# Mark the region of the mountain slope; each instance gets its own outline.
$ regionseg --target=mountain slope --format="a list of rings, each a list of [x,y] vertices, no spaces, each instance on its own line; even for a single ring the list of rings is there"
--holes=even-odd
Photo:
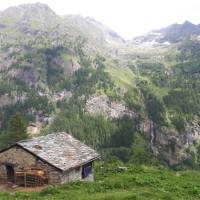
[[[0,13],[0,34],[1,38],[0,61],[0,95],[1,147],[5,146],[9,139],[5,137],[9,130],[9,119],[17,112],[21,113],[27,125],[39,127],[42,134],[57,131],[65,131],[72,134],[81,140],[101,151],[106,159],[119,158],[125,162],[132,161],[140,163],[153,163],[160,162],[171,166],[184,165],[199,166],[199,122],[200,103],[199,98],[200,94],[199,81],[199,26],[186,22],[181,25],[175,24],[138,39],[137,43],[125,41],[112,30],[90,18],[84,18],[78,15],[58,16],[46,5],[38,3],[9,8]],[[146,42],[153,41],[159,45],[146,46],[142,44]]]

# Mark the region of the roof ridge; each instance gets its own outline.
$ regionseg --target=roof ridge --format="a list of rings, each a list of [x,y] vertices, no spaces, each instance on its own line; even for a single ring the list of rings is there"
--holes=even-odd
[[[64,171],[68,170],[76,166],[76,167],[88,162],[92,160],[98,159],[100,156],[96,151],[84,143],[74,137],[70,134],[63,132],[56,132],[54,133],[53,133],[41,136],[26,140],[19,141],[17,144],[28,150],[28,151],[45,160],[60,169]],[[41,146],[38,149],[37,146]]]

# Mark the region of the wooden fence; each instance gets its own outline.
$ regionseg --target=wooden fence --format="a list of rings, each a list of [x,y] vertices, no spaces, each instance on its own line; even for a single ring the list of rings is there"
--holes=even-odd
[[[41,186],[48,183],[48,179],[44,171],[40,169],[34,169],[30,168],[32,169],[25,169],[21,171],[16,171],[12,180],[10,180],[8,179],[10,178],[1,176],[0,178],[0,182],[1,184],[5,184],[9,182],[12,182],[14,184],[26,187],[34,187]]]

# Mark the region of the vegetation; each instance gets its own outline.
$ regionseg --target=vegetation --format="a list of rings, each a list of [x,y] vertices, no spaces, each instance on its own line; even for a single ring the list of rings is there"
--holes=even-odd
[[[66,131],[97,150],[102,154],[102,158],[107,164],[101,163],[96,166],[96,183],[74,183],[57,186],[50,186],[40,192],[26,193],[16,193],[12,190],[10,194],[0,194],[0,199],[4,200],[53,199],[89,200],[128,199],[165,199],[170,200],[189,199],[200,199],[199,172],[195,171],[172,171],[165,168],[159,164],[169,165],[169,160],[178,160],[179,163],[172,164],[174,168],[185,169],[185,168],[200,169],[200,147],[199,138],[190,139],[200,131],[200,58],[200,43],[191,27],[199,27],[186,24],[171,26],[161,31],[166,31],[166,36],[160,40],[173,42],[173,45],[159,45],[153,48],[148,48],[130,43],[115,45],[111,45],[107,40],[107,34],[111,40],[110,30],[105,27],[101,28],[97,22],[77,16],[60,17],[50,10],[48,6],[35,4],[27,13],[26,7],[14,7],[7,11],[0,13],[0,22],[1,26],[0,37],[0,71],[0,149],[19,140],[27,138],[26,127],[31,122],[41,122],[42,128],[41,135],[56,131]],[[134,112],[134,117],[111,118],[103,116],[91,116],[85,109],[87,99],[93,95],[106,94],[110,105],[113,102],[124,102],[129,111]],[[66,91],[71,93],[73,97],[60,98]],[[49,124],[45,119],[53,119]]]
[[[8,127],[6,132],[3,132],[1,136],[0,137],[0,144],[1,148],[4,147],[5,147],[19,141],[19,140],[26,139],[28,136],[26,132],[26,126],[24,121],[20,113],[15,113],[10,119],[8,123]]]
[[[115,163],[111,164],[98,164],[95,170],[96,181],[93,183],[85,183],[81,182],[66,184],[59,186],[50,186],[39,192],[23,193],[14,192],[13,190],[6,194],[0,194],[0,198],[3,200],[27,200],[31,199],[38,200],[42,199],[47,200],[58,200],[62,199],[81,200],[104,200],[108,199],[117,200],[132,200],[136,199],[141,200],[153,200],[158,199],[169,200],[178,200],[182,199],[187,200],[196,200],[200,198],[200,191],[199,182],[200,176],[198,171],[171,171],[162,167],[133,166],[133,165],[124,166],[120,163]]]
[[[20,137],[12,137],[18,133],[10,129],[9,125],[16,113],[20,113],[23,123],[19,120],[16,123],[22,128],[24,122],[27,126],[30,122],[38,122],[42,124],[42,133],[49,133],[54,131],[66,131],[102,152],[103,157],[108,160],[116,157],[127,163],[128,162],[154,164],[160,161],[166,161],[171,155],[168,155],[172,152],[174,157],[178,157],[177,153],[188,156],[190,160],[199,166],[198,154],[199,141],[197,140],[186,149],[185,144],[179,144],[175,140],[171,142],[171,136],[180,137],[180,142],[183,135],[187,137],[186,126],[193,124],[200,111],[200,79],[199,79],[199,56],[200,54],[198,38],[194,35],[189,35],[195,32],[191,29],[197,26],[188,26],[187,22],[185,25],[177,25],[178,28],[171,26],[169,31],[168,27],[165,31],[174,45],[159,45],[153,48],[147,48],[129,43],[114,46],[107,41],[107,35],[109,35],[109,40],[113,38],[106,26],[102,29],[100,25],[91,19],[85,19],[79,16],[59,17],[48,6],[35,4],[31,7],[28,13],[26,12],[26,6],[11,8],[11,12],[1,12],[0,23],[2,27],[0,34],[1,37],[0,57],[1,74],[0,74],[0,125],[1,125],[0,136],[2,138],[0,148],[19,139],[27,138],[23,134]],[[130,112],[133,112],[135,117],[126,116],[117,119],[107,118],[105,116],[92,116],[87,113],[85,107],[88,98],[94,95],[104,94],[108,96],[108,104],[122,101]],[[166,145],[160,144],[158,140],[166,136]],[[62,98],[62,95],[69,92],[72,96]],[[183,30],[186,24],[188,26],[187,34]],[[42,16],[39,22],[37,16]],[[183,149],[176,149],[182,145]],[[115,39],[121,39],[115,35]],[[48,118],[52,123],[48,124]],[[152,145],[152,140],[155,137]]]
[[[153,158],[152,152],[148,144],[148,140],[142,132],[138,128],[138,121],[137,120],[126,117],[119,119],[106,119],[101,116],[91,116],[84,112],[84,104],[80,102],[73,99],[68,104],[64,103],[59,105],[60,110],[62,110],[58,115],[54,121],[44,132],[45,133],[60,131],[64,131],[69,133],[73,135],[82,141],[85,141],[86,143],[99,151],[101,151],[105,158],[105,159],[109,159],[113,156],[121,159],[122,161],[127,162],[130,160],[140,163],[150,163],[154,162],[155,158]]]

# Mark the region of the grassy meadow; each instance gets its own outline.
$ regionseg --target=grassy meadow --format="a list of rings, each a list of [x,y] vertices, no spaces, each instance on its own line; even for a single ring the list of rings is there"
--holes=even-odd
[[[76,182],[78,183],[65,184],[57,186],[50,186],[38,192],[17,192],[17,189],[13,189],[9,192],[0,194],[0,199],[3,200],[70,200],[157,200],[161,199],[166,200],[191,200],[200,199],[200,173],[197,171],[174,171],[161,167],[134,166],[120,167],[118,165],[110,164],[98,164],[95,169],[96,171],[95,175],[96,181],[92,183]]]

